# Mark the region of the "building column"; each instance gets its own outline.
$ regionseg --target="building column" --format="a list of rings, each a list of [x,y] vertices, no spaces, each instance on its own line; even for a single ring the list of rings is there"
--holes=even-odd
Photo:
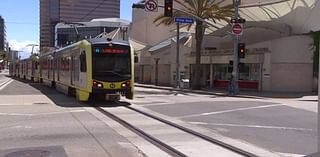
[[[140,82],[143,83],[145,82],[144,77],[144,65],[140,65],[141,68],[140,71],[141,69],[140,74],[141,77]]]
[[[213,72],[214,68],[213,70],[213,64],[210,64],[210,88],[213,88],[213,74],[214,70]]]

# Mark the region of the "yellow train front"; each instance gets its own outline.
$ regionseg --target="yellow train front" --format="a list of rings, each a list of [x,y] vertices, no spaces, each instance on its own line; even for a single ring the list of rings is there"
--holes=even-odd
[[[78,100],[83,101],[88,101],[89,98],[94,99],[98,97],[103,97],[108,100],[119,100],[121,95],[129,99],[133,99],[134,85],[134,58],[133,51],[127,41],[113,41],[102,38],[94,39],[83,40],[58,50],[43,54],[40,58],[40,72],[41,82],[56,88],[58,90],[70,95],[75,95]]]

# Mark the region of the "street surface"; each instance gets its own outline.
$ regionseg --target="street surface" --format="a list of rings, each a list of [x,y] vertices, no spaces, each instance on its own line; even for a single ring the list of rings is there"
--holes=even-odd
[[[316,152],[317,126],[317,97],[312,96],[290,99],[283,98],[279,99],[263,98],[265,99],[219,97],[212,95],[206,95],[136,87],[136,95],[134,100],[123,100],[166,116],[208,129],[214,133],[263,148],[284,156],[297,157],[310,154]],[[39,150],[27,153],[36,154],[49,154],[59,156],[114,156],[118,157],[137,156],[144,156],[143,152],[126,138],[118,134],[118,130],[108,126],[91,113],[86,111],[81,103],[75,101],[75,99],[64,95],[48,87],[34,83],[26,82],[19,80],[12,80],[1,73],[0,78],[0,157],[9,157],[28,150]]]
[[[302,98],[288,99],[283,98],[279,99],[273,99],[269,98],[261,99],[244,98],[218,97],[211,95],[202,95],[189,93],[160,90],[158,89],[136,88],[136,98],[132,103],[142,106],[165,115],[176,118],[210,129],[215,132],[234,139],[238,139],[281,154],[287,156],[301,156],[310,154],[316,152],[317,138],[317,96],[307,96]]]
[[[16,157],[21,156],[44,157],[81,157],[85,156],[104,157],[138,157],[145,156],[140,151],[127,140],[118,134],[90,113],[83,109],[84,106],[76,102],[74,98],[68,97],[49,88],[35,83],[26,83],[19,81],[13,81],[0,91],[0,157]],[[5,81],[4,75],[1,75],[0,80]]]

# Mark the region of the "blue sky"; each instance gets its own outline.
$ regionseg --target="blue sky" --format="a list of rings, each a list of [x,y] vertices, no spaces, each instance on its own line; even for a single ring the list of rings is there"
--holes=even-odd
[[[2,0],[0,7],[0,15],[4,18],[5,22],[7,35],[7,39],[12,47],[17,50],[25,51],[29,51],[31,47],[24,46],[31,43],[34,44],[39,43],[39,0]],[[121,10],[121,18],[131,21],[131,8],[132,4],[140,0],[120,0]]]

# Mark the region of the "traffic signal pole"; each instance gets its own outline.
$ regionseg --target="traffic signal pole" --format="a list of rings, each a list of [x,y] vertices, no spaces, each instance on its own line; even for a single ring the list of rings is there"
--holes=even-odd
[[[318,131],[317,129],[318,135],[318,147],[317,145],[318,150],[317,148],[319,155],[320,153],[320,76],[319,78],[320,74],[320,64],[317,66],[319,66],[318,77],[318,122],[317,120],[318,126]],[[319,58],[320,60],[320,56],[319,54]],[[320,45],[320,42],[319,43]]]
[[[232,77],[229,91],[229,95],[236,95],[239,91],[238,81],[239,79],[239,71],[238,66],[239,60],[238,51],[239,35],[235,34],[233,35],[234,45],[234,53],[233,66]],[[239,14],[238,12],[239,8],[240,0],[233,0],[234,9],[235,9],[234,15],[234,19],[239,19]]]
[[[180,42],[179,38],[180,34],[179,28],[180,29],[179,23],[177,23],[177,32],[176,39],[177,37],[176,42],[177,46],[176,49],[177,53],[176,60],[176,65],[177,63],[176,68],[176,81],[177,83],[176,86],[178,90],[180,87],[180,74],[179,67],[180,69],[179,54]]]

